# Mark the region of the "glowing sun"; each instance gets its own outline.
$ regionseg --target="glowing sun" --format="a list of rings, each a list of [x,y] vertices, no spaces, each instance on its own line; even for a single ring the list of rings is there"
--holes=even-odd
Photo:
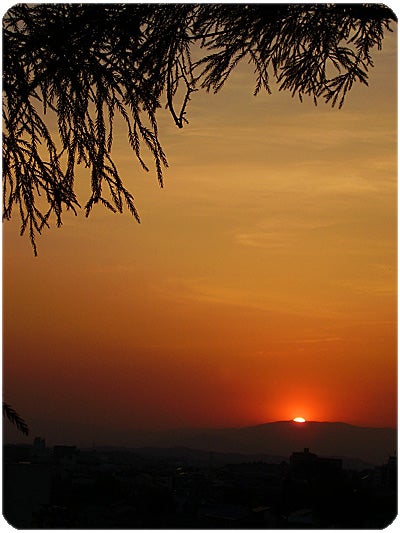
[[[293,421],[299,423],[303,423],[307,421],[302,417],[297,417],[293,419]]]

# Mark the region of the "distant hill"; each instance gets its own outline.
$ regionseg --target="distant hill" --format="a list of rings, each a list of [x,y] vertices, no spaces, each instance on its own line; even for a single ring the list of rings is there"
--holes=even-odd
[[[143,447],[148,446],[165,448],[182,447],[222,453],[264,455],[288,458],[293,451],[300,451],[306,448],[321,456],[356,458],[371,464],[380,464],[385,463],[390,455],[394,455],[397,451],[397,430],[393,428],[378,428],[360,427],[338,422],[308,422],[301,424],[290,421],[282,421],[241,428],[176,430],[153,433],[136,438],[135,447]]]

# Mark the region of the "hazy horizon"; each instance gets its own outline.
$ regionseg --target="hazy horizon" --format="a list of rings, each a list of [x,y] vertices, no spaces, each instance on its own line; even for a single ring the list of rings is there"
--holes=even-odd
[[[64,445],[75,446],[82,448],[100,447],[104,446],[129,448],[140,447],[145,445],[140,439],[147,438],[151,436],[162,436],[167,434],[174,435],[179,435],[187,433],[194,433],[204,431],[213,431],[236,430],[259,427],[277,424],[289,424],[301,426],[300,431],[307,425],[317,424],[335,426],[348,426],[361,429],[392,430],[397,430],[397,426],[375,426],[351,424],[347,422],[339,421],[328,421],[308,420],[303,424],[296,423],[292,420],[276,420],[261,422],[260,424],[235,426],[220,426],[190,427],[186,426],[157,429],[143,429],[127,428],[115,435],[115,442],[110,434],[101,438],[101,432],[98,428],[91,434],[84,435],[79,427],[75,429],[79,432],[69,434],[59,430],[59,428],[47,435],[32,434],[27,437],[22,436],[12,425],[4,426],[3,437],[4,444],[27,444],[32,445],[35,437],[40,437],[45,439],[47,446]],[[266,445],[265,453],[268,454],[268,446]],[[180,444],[171,444],[171,448]],[[158,447],[164,447],[161,443]]]

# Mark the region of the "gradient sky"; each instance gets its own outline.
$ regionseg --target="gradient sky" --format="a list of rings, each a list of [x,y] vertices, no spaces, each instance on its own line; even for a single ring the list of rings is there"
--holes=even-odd
[[[128,148],[122,126],[116,131],[114,154],[136,200],[142,222],[139,226],[130,215],[114,215],[98,207],[88,219],[66,215],[62,229],[51,228],[39,240],[39,258],[34,258],[27,238],[20,238],[18,219],[3,225],[3,395],[28,422],[33,436],[41,435],[51,443],[109,443],[130,445],[135,430],[186,427],[242,426],[302,416],[314,420],[339,421],[370,426],[394,426],[397,421],[396,299],[397,207],[397,77],[396,36],[387,36],[370,75],[370,87],[355,86],[341,110],[291,98],[286,92],[252,96],[255,80],[246,64],[238,68],[219,95],[195,93],[188,111],[189,125],[178,131],[167,112],[160,112],[160,135],[170,163],[163,190],[158,187],[155,172],[143,173]],[[20,441],[25,439],[5,422],[6,438]]]

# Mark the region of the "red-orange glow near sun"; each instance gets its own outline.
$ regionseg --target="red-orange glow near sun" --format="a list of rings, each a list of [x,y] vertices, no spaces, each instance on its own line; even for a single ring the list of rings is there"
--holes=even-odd
[[[297,423],[303,423],[307,421],[302,417],[297,417],[292,420]]]

